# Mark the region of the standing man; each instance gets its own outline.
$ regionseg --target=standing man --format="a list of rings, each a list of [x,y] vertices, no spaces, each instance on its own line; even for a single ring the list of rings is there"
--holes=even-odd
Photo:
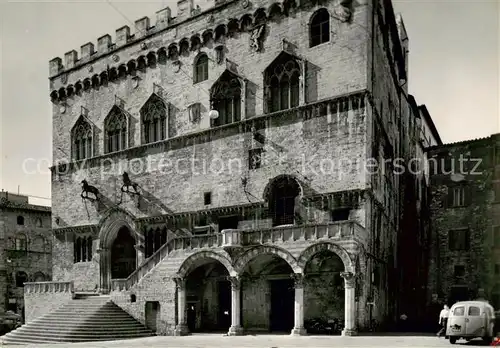
[[[439,324],[441,325],[441,329],[440,330],[437,334],[438,337],[441,337],[441,334],[444,332],[446,336],[446,333],[447,323],[449,315],[449,307],[445,304],[443,308],[440,313],[439,320]]]

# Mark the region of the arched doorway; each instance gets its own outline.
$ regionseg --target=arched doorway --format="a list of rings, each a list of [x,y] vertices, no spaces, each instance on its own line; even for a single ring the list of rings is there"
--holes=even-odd
[[[242,325],[245,330],[252,331],[264,331],[289,334],[294,326],[294,302],[295,298],[294,289],[294,283],[291,276],[294,272],[288,263],[282,257],[272,254],[263,254],[257,256],[248,262],[243,269],[242,276]]]
[[[124,226],[120,228],[114,241],[111,248],[111,279],[126,279],[131,273],[135,271],[137,262],[136,259],[135,240],[128,228]]]
[[[304,271],[305,278],[304,289],[304,325],[308,333],[313,334],[336,334],[340,335],[344,325],[344,306],[345,302],[344,279],[340,276],[344,269],[344,265],[342,259],[331,250],[320,250],[311,257],[306,264]]]
[[[300,186],[294,178],[289,176],[282,176],[273,180],[267,196],[269,211],[273,221],[273,226],[286,225],[295,223],[296,198],[300,195]]]
[[[219,332],[227,333],[231,325],[231,284],[228,278],[230,273],[221,262],[211,258],[205,258],[203,259],[198,259],[196,263],[191,266],[186,278],[186,319],[189,332]]]

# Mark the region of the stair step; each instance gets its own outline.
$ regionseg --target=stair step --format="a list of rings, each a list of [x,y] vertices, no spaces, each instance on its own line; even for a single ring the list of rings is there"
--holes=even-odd
[[[129,326],[121,326],[99,327],[83,327],[79,325],[78,329],[84,332],[100,333],[102,332],[106,333],[111,331],[115,332],[122,331],[149,331],[145,327],[141,325]],[[45,326],[23,326],[17,329],[20,332],[36,331],[43,332],[50,332],[54,331],[61,332],[74,332],[75,328],[71,326],[53,326],[51,327],[47,325]]]
[[[102,323],[94,323],[90,321],[86,322],[76,322],[76,324],[72,322],[67,322],[63,321],[59,322],[52,322],[48,323],[44,322],[36,323],[29,323],[25,325],[21,326],[21,328],[26,326],[29,324],[30,327],[42,328],[46,328],[48,329],[57,327],[58,328],[74,328],[75,325],[83,329],[102,330],[109,330],[109,328],[117,327],[122,328],[139,327],[143,326],[139,323],[131,320],[124,322]]]
[[[13,332],[9,333],[8,337],[21,337],[21,338],[25,336],[36,337],[43,339],[90,339],[98,337],[100,338],[113,337],[128,337],[133,336],[135,337],[139,335],[139,337],[148,336],[153,335],[145,329],[143,331],[137,331],[137,330],[118,332],[103,332],[99,333],[95,332],[81,332],[81,331],[77,333],[69,331],[70,332],[58,332],[40,331],[28,330],[20,332]]]
[[[73,300],[54,311],[36,319],[7,334],[0,338],[5,344],[32,344],[74,342],[108,341],[155,336],[155,334],[121,308],[112,302],[109,297],[94,295],[89,297],[83,296]]]

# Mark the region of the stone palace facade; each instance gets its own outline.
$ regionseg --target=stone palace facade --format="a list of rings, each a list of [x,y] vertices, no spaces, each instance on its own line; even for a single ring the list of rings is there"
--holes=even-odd
[[[180,0],[175,18],[168,7],[158,12],[155,24],[147,16],[136,21],[133,35],[128,26],[117,29],[114,42],[109,34],[81,46],[81,55],[73,50],[50,62],[50,95],[53,107],[52,225],[54,234],[52,283],[27,283],[25,295],[31,320],[61,306],[74,292],[108,293],[116,304],[159,334],[169,335],[203,331],[229,331],[229,335],[265,331],[305,334],[310,319],[338,323],[344,335],[353,335],[375,322],[384,323],[398,317],[397,235],[400,228],[402,178],[392,173],[391,160],[409,155],[408,127],[417,127],[407,99],[408,42],[401,18],[395,16],[390,0],[267,1],[261,0],[214,1],[201,7],[189,0]]]

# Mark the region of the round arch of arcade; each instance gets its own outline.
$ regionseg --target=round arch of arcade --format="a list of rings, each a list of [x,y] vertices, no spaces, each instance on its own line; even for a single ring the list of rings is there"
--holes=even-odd
[[[298,259],[297,263],[301,270],[304,270],[307,264],[311,258],[318,253],[322,251],[328,251],[332,252],[338,256],[342,261],[346,272],[356,273],[356,269],[355,264],[352,259],[348,252],[342,247],[332,242],[324,241],[326,242],[320,242],[312,245],[303,250]]]
[[[236,276],[237,272],[233,266],[231,260],[229,256],[226,252],[209,250],[207,249],[198,251],[186,258],[179,268],[177,276],[184,278],[188,276],[191,271],[208,260],[214,260],[219,262],[225,267],[228,272],[230,276]]]
[[[241,274],[247,264],[255,258],[262,255],[275,255],[281,258],[286,261],[293,271],[295,273],[302,273],[302,269],[299,265],[296,259],[287,251],[281,248],[274,246],[269,246],[258,246],[247,251],[238,258],[235,262],[234,267],[237,274]]]

